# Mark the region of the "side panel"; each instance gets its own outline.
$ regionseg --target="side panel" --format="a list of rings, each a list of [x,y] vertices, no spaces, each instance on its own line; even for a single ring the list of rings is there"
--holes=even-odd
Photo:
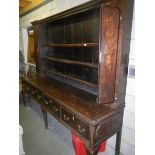
[[[34,44],[35,56],[36,67],[36,71],[38,74],[40,69],[39,60],[39,55],[38,51],[39,53],[38,44],[38,34],[39,28],[39,24],[35,24],[33,25],[34,33],[34,42],[35,46]]]
[[[101,10],[101,28],[100,32],[101,38],[100,45],[100,59],[99,80],[99,104],[104,103],[110,103],[114,101],[115,83],[116,64],[117,58],[118,43],[119,21],[120,20],[119,15],[119,11],[117,8],[107,7],[103,7]]]
[[[46,42],[46,28],[45,30],[46,23],[39,23],[35,24],[31,23],[33,24],[34,34],[35,50],[36,58],[35,62],[36,60],[36,72],[40,74],[41,74],[42,63],[42,59],[41,58],[44,53],[45,53],[46,49],[44,48],[43,47],[43,46]]]
[[[104,121],[98,124],[96,127],[93,140],[93,145],[97,145],[98,143],[102,142],[106,139],[110,137],[119,130],[120,130],[122,126],[123,116],[123,111],[119,111],[118,113]]]

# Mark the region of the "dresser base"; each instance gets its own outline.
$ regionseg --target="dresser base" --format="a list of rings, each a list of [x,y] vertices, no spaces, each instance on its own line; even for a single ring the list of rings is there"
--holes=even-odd
[[[101,107],[104,109],[93,109],[97,111],[93,111],[97,116],[101,115],[99,120],[97,117],[94,121],[91,117],[89,122],[89,120],[88,120],[91,115],[87,115],[88,118],[83,118],[82,115],[81,111],[77,111],[77,106],[75,109],[71,109],[71,105],[65,106],[68,104],[69,100],[64,100],[66,104],[63,104],[59,98],[56,100],[54,92],[56,89],[58,93],[59,91],[58,87],[52,87],[52,93],[48,94],[45,92],[45,88],[47,91],[49,86],[45,87],[46,83],[40,84],[41,82],[40,80],[38,85],[38,81],[33,81],[30,79],[23,78],[23,89],[22,93],[24,104],[25,106],[26,104],[26,96],[28,96],[28,101],[29,103],[31,98],[32,99],[36,101],[40,106],[41,112],[42,112],[45,125],[45,128],[48,129],[48,123],[47,112],[48,112],[52,115],[61,123],[73,133],[75,133],[83,143],[85,148],[85,151],[87,155],[97,155],[99,151],[101,144],[109,138],[115,134],[117,134],[116,138],[116,142],[115,155],[119,155],[120,151],[121,137],[122,119],[124,108],[117,110],[109,108],[105,107],[107,106]],[[79,103],[79,110],[83,110],[81,106]],[[86,114],[92,114],[92,109],[90,112]],[[86,110],[84,114],[87,112]]]

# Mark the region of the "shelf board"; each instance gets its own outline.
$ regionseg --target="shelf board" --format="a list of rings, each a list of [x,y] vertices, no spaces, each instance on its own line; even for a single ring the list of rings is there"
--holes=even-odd
[[[63,77],[65,77],[72,80],[80,82],[84,84],[86,84],[92,87],[97,87],[97,84],[83,80],[70,76],[64,74],[60,72],[58,72],[51,70],[48,69],[47,71],[56,75]]]
[[[42,46],[46,46],[57,47],[98,47],[99,45],[99,43],[79,43],[75,44],[45,44]]]
[[[43,59],[47,59],[53,61],[62,63],[71,64],[85,66],[93,68],[98,68],[98,64],[93,64],[85,62],[71,60],[58,58],[52,57],[43,57]]]

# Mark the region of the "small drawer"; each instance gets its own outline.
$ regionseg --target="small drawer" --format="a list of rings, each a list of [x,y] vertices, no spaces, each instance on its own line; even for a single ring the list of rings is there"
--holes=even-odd
[[[37,102],[41,103],[43,96],[42,98],[42,94],[41,91],[36,88],[33,86],[31,86],[30,93],[31,97],[37,101]]]
[[[52,102],[49,97],[45,96],[44,97],[44,103],[43,101],[44,105],[49,106],[50,106],[50,105]]]
[[[51,110],[52,110],[55,115],[60,117],[60,105],[55,102],[51,100],[50,99],[50,103],[49,106]]]
[[[34,97],[37,101],[41,103],[43,100],[43,96],[41,91],[37,89],[35,89],[35,92]]]
[[[67,124],[73,127],[75,126],[75,118],[74,114],[73,114],[65,109],[63,107],[62,109],[61,113],[62,111],[61,119]]]
[[[44,96],[44,100],[43,103],[45,106],[49,106],[47,107],[54,113],[52,114],[56,114],[55,115],[60,117],[60,105],[53,101],[47,96]]]
[[[76,118],[76,122],[75,127],[76,131],[80,134],[85,138],[88,140],[89,140],[89,125],[84,121],[77,117]]]

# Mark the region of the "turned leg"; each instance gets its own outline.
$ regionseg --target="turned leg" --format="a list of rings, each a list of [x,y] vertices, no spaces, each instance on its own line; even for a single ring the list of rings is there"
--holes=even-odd
[[[47,116],[47,112],[43,109],[41,108],[42,113],[43,115],[45,126],[46,129],[48,129],[48,123]]]
[[[24,105],[25,107],[26,105],[26,101],[25,92],[23,91],[21,91],[23,101]]]
[[[120,153],[121,139],[122,131],[121,129],[118,133],[117,131],[116,140],[115,153],[115,155],[119,155]]]

